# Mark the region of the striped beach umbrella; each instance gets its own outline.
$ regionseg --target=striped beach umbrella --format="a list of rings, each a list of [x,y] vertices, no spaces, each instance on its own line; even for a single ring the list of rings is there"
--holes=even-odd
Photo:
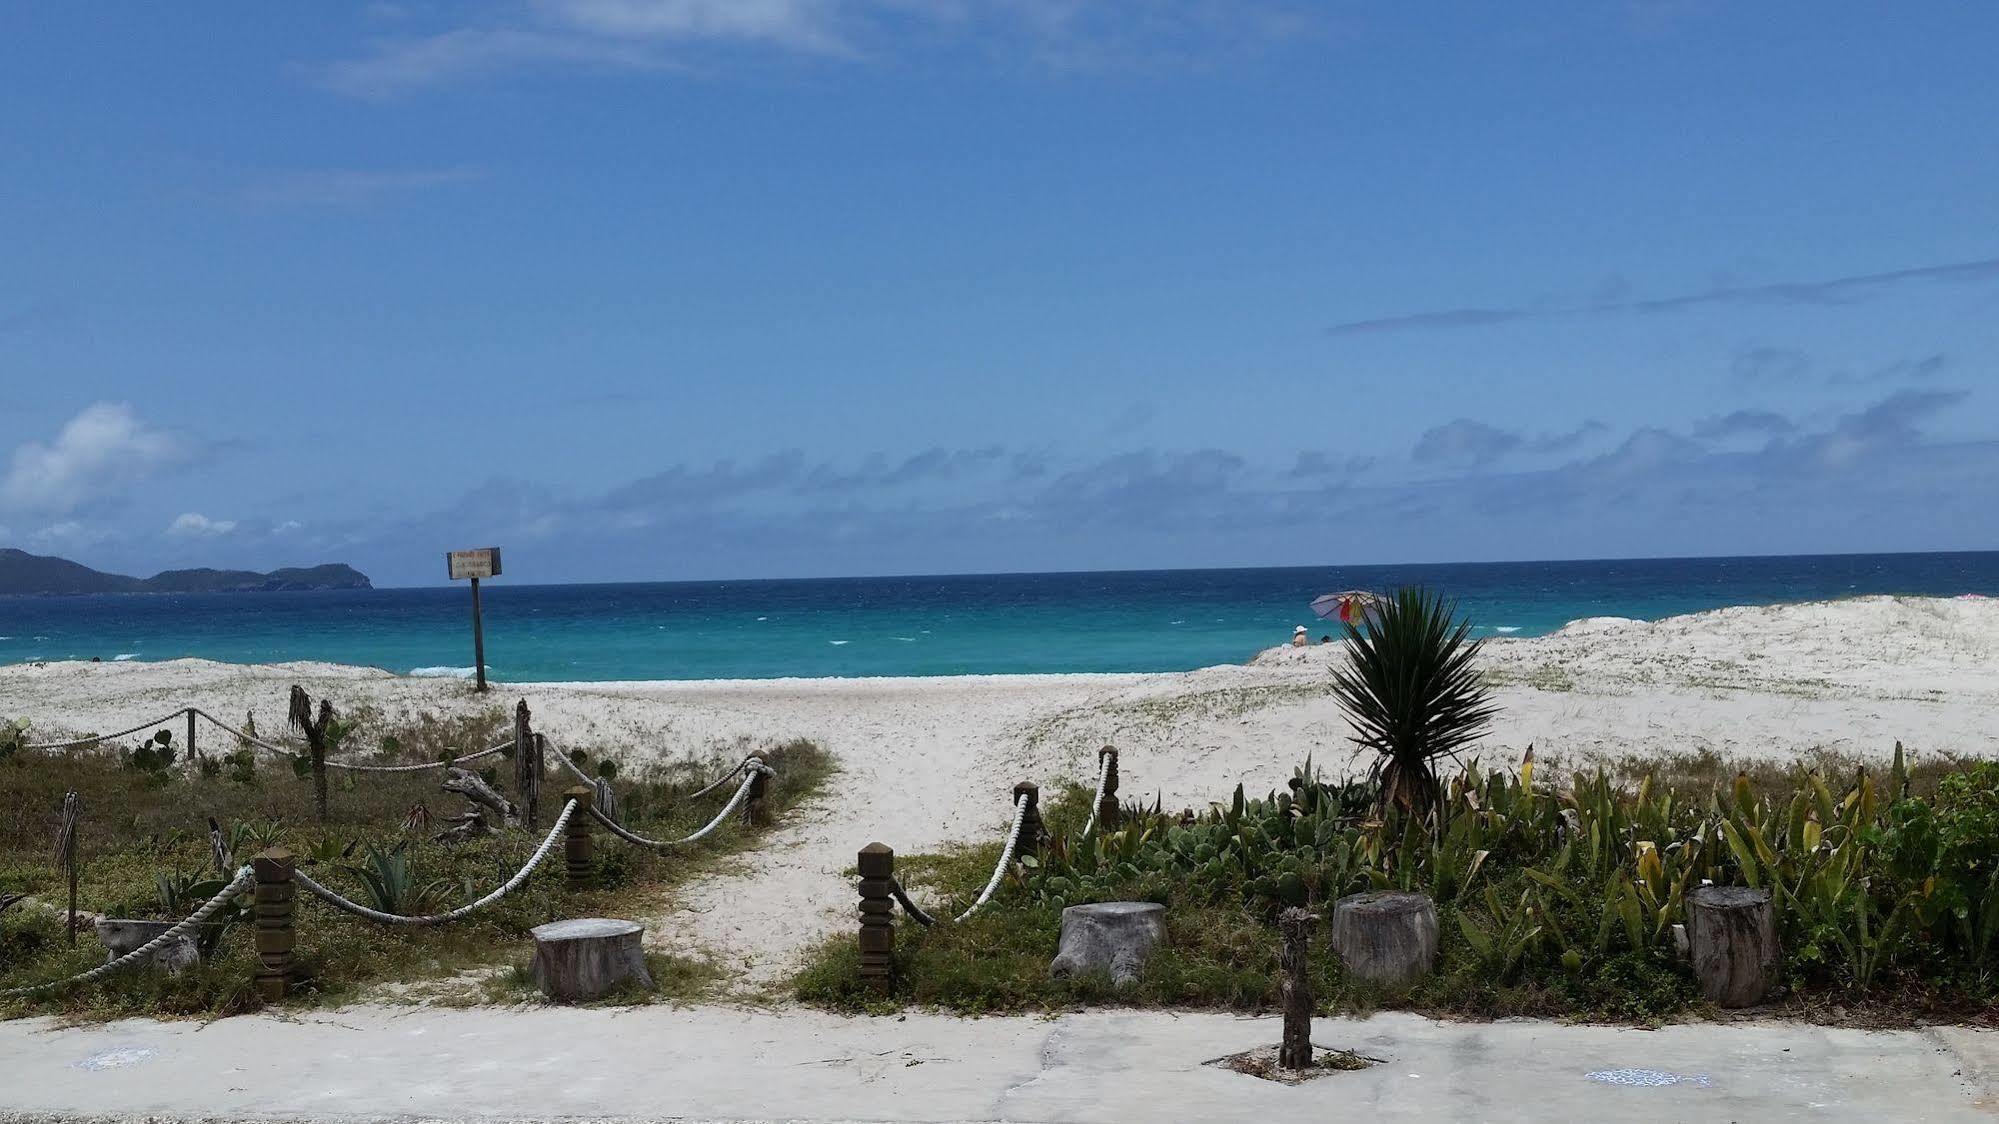
[[[1379,606],[1382,601],[1379,595],[1363,590],[1347,590],[1321,595],[1311,602],[1311,610],[1321,619],[1336,620],[1343,624],[1357,625],[1365,613]]]

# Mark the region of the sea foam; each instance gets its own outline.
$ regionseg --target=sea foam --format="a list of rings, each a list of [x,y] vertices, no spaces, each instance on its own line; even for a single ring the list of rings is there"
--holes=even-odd
[[[474,678],[477,670],[473,667],[430,666],[413,668],[409,673],[412,677],[446,677],[466,679]]]

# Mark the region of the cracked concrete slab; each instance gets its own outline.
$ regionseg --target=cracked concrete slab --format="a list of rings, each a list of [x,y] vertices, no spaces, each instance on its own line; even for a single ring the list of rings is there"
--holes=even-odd
[[[1523,1021],[1457,1025],[1401,1014],[1317,1021],[1313,1040],[1384,1059],[1381,1065],[1288,1087],[1203,1064],[1214,1057],[1276,1040],[1276,1019],[1107,1010],[1049,1018],[843,1017],[810,1010],[652,1007],[625,1010],[356,1008],[291,1017],[251,1016],[208,1024],[131,1021],[74,1029],[39,1018],[0,1024],[0,1120],[583,1120],[1036,1121],[1093,1124],[1138,1120],[1324,1121],[1329,1107],[1396,1120],[1892,1119],[1945,1121],[1990,1119],[1999,1064],[1999,1032],[1959,1029],[1881,1033],[1780,1023],[1674,1026],[1655,1031]]]

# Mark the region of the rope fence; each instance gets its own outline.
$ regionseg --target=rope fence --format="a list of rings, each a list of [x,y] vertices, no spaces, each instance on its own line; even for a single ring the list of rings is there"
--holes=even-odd
[[[308,891],[332,907],[362,918],[387,924],[425,926],[448,923],[459,920],[495,903],[520,887],[550,853],[556,840],[564,835],[571,819],[578,809],[579,800],[569,799],[550,831],[525,864],[507,881],[479,899],[446,913],[433,915],[405,915],[380,911],[350,900],[301,871],[294,871],[294,879]]]
[[[93,969],[59,980],[0,990],[0,998],[20,997],[91,981],[146,959],[170,942],[203,925],[233,899],[250,887],[255,878],[252,868],[245,866],[239,869],[231,882],[188,917],[140,946]]]
[[[1014,815],[994,870],[979,894],[962,912],[945,922],[917,904],[894,873],[894,849],[877,841],[859,851],[859,975],[863,984],[885,995],[892,989],[894,966],[894,913],[897,908],[922,927],[963,924],[989,903],[1005,875],[1020,856],[1038,856],[1043,831],[1037,785],[1024,782],[1013,787]],[[1117,794],[1119,783],[1118,750],[1107,745],[1099,751],[1099,770],[1088,819],[1075,840],[1079,843],[1117,826],[1120,816]]]
[[[564,839],[568,888],[585,890],[595,884],[597,868],[591,825],[598,824],[629,843],[661,850],[697,843],[739,812],[745,822],[761,822],[767,781],[777,773],[762,754],[751,754],[684,800],[700,799],[734,781],[737,788],[715,817],[693,833],[673,841],[648,839],[623,826],[603,808],[611,794],[608,778],[591,777],[566,754],[555,754],[579,785],[567,789],[561,812],[524,864],[500,885],[471,902],[442,913],[421,915],[390,912],[356,902],[300,869],[291,851],[270,847],[237,871],[229,885],[189,916],[139,947],[90,970],[63,979],[0,990],[0,998],[21,997],[90,982],[145,960],[176,939],[204,925],[247,892],[254,907],[247,912],[255,927],[256,985],[269,1002],[282,999],[290,987],[296,932],[295,901],[299,887],[334,909],[378,924],[416,927],[441,925],[464,919],[517,892],[550,857],[558,839]],[[299,761],[307,755],[219,720],[198,707],[187,706],[155,720],[112,733],[61,741],[27,744],[24,748],[44,750],[93,745],[166,725],[185,716],[191,732],[198,718],[246,744]],[[412,772],[472,761],[511,750],[526,729],[526,702],[521,703],[515,739],[450,761],[407,765],[371,765],[325,760],[324,766],[363,772]],[[74,826],[65,819],[59,851],[73,839]],[[528,732],[537,747],[547,745],[545,737]],[[538,768],[544,753],[530,754]]]
[[[706,825],[691,834],[676,840],[653,840],[633,833],[593,805],[589,810],[591,816],[613,834],[634,845],[656,849],[663,849],[690,844],[707,836],[734,813],[752,795],[752,791],[766,777],[775,775],[775,771],[757,758],[750,758],[744,764],[754,763],[728,802]],[[713,791],[718,785],[711,785],[695,795]],[[743,771],[743,766],[739,766],[730,776]]]
[[[22,744],[22,749],[56,751],[100,744],[143,731],[165,727],[183,717],[198,718],[242,743],[297,761],[309,759],[306,753],[274,742],[226,723],[198,707],[190,706],[181,708],[159,718],[116,732],[92,735],[60,741]],[[404,773],[440,769],[482,759],[508,751],[515,743],[511,740],[448,760],[401,765],[368,764],[328,759],[324,763],[327,768],[358,772],[383,773]]]

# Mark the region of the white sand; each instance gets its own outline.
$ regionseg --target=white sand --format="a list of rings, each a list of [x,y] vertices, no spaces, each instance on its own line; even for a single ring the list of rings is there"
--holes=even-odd
[[[462,680],[418,679],[328,664],[237,666],[197,660],[0,667],[0,716],[31,718],[38,734],[118,728],[191,703],[233,720],[254,708],[264,730],[279,724],[291,682],[349,705],[366,702],[392,719],[422,710],[463,714],[526,697],[542,730],[558,743],[622,757],[706,758],[720,744],[815,738],[842,763],[823,800],[794,816],[740,871],[697,883],[659,917],[653,935],[668,946],[709,949],[758,985],[778,980],[808,943],[849,923],[853,890],[841,875],[859,847],[877,838],[907,852],[1000,833],[1009,815],[1008,791],[1016,780],[1093,782],[1096,747],[1119,745],[1126,796],[1158,792],[1172,809],[1223,797],[1240,781],[1258,792],[1279,786],[1307,753],[1337,771],[1351,767],[1346,725],[1325,684],[1339,645],[1266,651],[1249,664],[1174,674],[607,683],[504,687],[482,700]],[[1485,662],[1504,710],[1483,752],[1488,760],[1514,760],[1530,741],[1541,759],[1563,767],[1631,753],[1705,749],[1729,756],[1787,759],[1818,747],[1883,756],[1898,738],[1910,748],[1993,756],[1999,716],[1999,600],[1871,597],[1834,602],[1724,610],[1649,623],[1600,617],[1544,638],[1489,640]]]

